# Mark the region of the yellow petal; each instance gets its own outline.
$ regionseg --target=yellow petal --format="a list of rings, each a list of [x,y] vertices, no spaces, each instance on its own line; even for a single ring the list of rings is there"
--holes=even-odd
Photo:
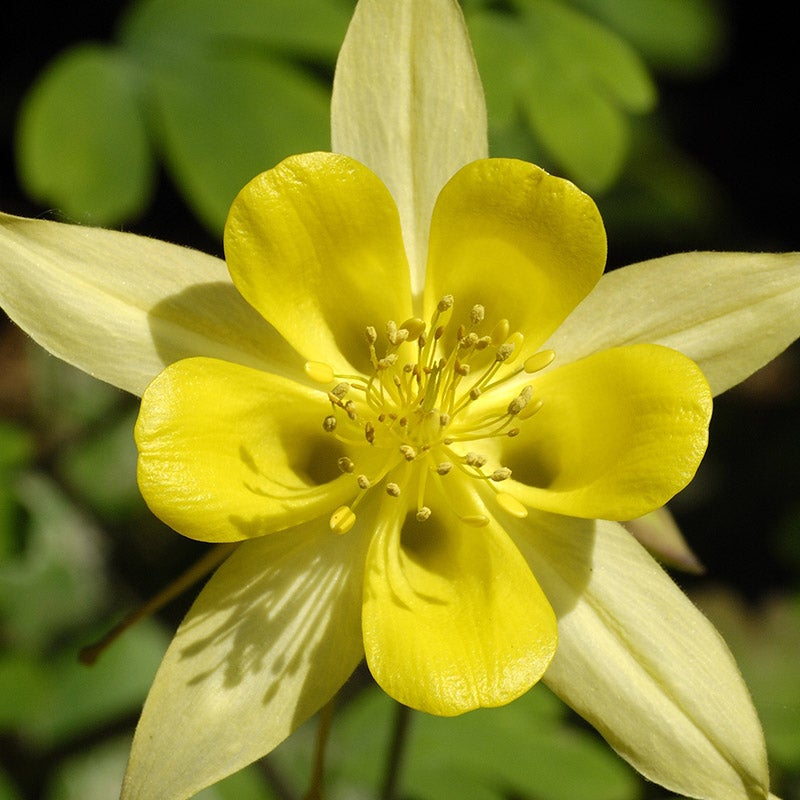
[[[680,353],[657,345],[637,345],[607,350],[543,374],[533,381],[534,396],[542,399],[542,408],[521,426],[521,435],[504,441],[501,462],[511,469],[514,481],[503,487],[528,506],[571,516],[625,520],[635,518],[661,506],[691,480],[705,451],[712,400],[706,381],[696,365]]]
[[[145,391],[135,433],[139,451],[138,474],[139,488],[153,512],[182,535],[206,541],[234,541],[264,535],[331,511],[354,492],[336,466],[341,452],[333,438],[322,429],[322,421],[331,410],[325,394],[272,375],[221,361],[197,358],[180,361],[165,370]]]
[[[452,293],[463,315],[476,304],[484,305],[487,320],[509,319],[511,330],[523,332],[528,350],[537,348],[589,292],[602,275],[606,256],[606,240],[602,220],[592,200],[568,181],[551,176],[531,163],[508,159],[489,159],[471,163],[458,172],[442,190],[433,213],[424,301],[427,319],[442,296]]]
[[[767,797],[769,781],[763,735],[746,687],[728,649],[716,630],[627,531],[612,522],[593,522],[532,514],[524,525],[512,521],[509,528],[553,604],[559,619],[559,649],[544,678],[549,687],[599,730],[613,748],[647,778],[680,795],[711,800],[754,800]]]
[[[307,360],[327,363],[342,371],[351,365],[365,371],[370,363],[363,333],[369,324],[381,330],[389,319],[399,323],[412,316],[409,274],[402,241],[398,213],[388,190],[372,172],[351,158],[327,153],[313,153],[292,157],[254,179],[236,196],[225,229],[225,252],[233,281],[242,294]]]
[[[347,679],[363,656],[360,621],[365,541],[353,533],[343,537],[332,536],[324,520],[240,545],[206,585],[174,637],[151,688],[135,737],[122,797],[126,800],[183,800],[269,752],[325,703]]]
[[[298,374],[303,364],[286,344],[242,298],[232,285],[223,261],[193,250],[135,235],[108,230],[0,215],[0,304],[11,318],[51,353],[94,376],[133,393],[141,394],[149,382],[168,364],[195,354],[220,358],[282,374]]]
[[[574,360],[599,349],[637,342],[660,343],[683,352],[698,364],[707,378],[715,396],[743,380],[780,353],[800,335],[800,254],[728,253],[699,252],[673,255],[629,266],[604,275],[596,288],[548,342],[563,360]]]
[[[552,609],[526,564],[503,530],[493,520],[481,528],[464,525],[442,503],[431,503],[435,513],[425,522],[418,522],[413,514],[406,517],[395,501],[389,500],[380,518],[368,556],[363,615],[364,645],[370,670],[381,687],[399,702],[430,713],[448,716],[479,708],[506,704],[528,690],[542,675],[554,653],[558,634]]]
[[[455,0],[405,0],[398,2],[359,0],[337,62],[331,107],[332,149],[361,160],[387,184],[398,205],[411,268],[414,294],[422,291],[428,232],[433,205],[442,186],[462,165],[488,155],[486,112],[483,91],[462,14]]]

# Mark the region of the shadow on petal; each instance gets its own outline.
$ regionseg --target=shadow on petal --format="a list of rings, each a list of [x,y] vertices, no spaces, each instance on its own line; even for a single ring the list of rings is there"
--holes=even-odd
[[[528,517],[523,520],[512,519],[509,515],[503,515],[502,524],[530,566],[533,573],[542,586],[559,621],[579,603],[582,591],[591,581],[596,531],[596,521],[569,517],[530,510]]]
[[[123,798],[174,798],[190,796],[269,752],[334,695],[364,657],[360,625],[366,525],[343,537],[331,534],[326,519],[240,544],[207,584],[179,629],[159,669],[138,726]]]
[[[252,367],[297,380],[303,377],[303,361],[298,355],[263,317],[249,305],[230,282],[220,281],[194,285],[159,302],[148,311],[149,326],[155,347],[165,366],[178,360],[194,356],[208,356]]]

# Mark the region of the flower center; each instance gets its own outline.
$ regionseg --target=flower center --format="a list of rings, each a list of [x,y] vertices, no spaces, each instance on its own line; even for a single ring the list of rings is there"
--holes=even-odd
[[[383,341],[372,325],[364,331],[373,373],[367,376],[336,374],[329,365],[308,361],[305,372],[316,381],[335,385],[327,392],[332,411],[322,422],[323,429],[342,444],[347,454],[338,459],[339,470],[354,477],[354,500],[334,510],[329,525],[335,533],[347,533],[355,523],[357,507],[369,491],[379,486],[392,498],[405,498],[420,522],[428,519],[433,511],[424,502],[430,480],[440,482],[443,497],[448,497],[447,482],[463,475],[491,486],[501,508],[521,518],[528,514],[523,504],[499,487],[512,473],[496,460],[498,438],[518,436],[521,425],[541,408],[542,400],[534,397],[534,387],[519,380],[521,374],[532,374],[548,366],[556,355],[550,350],[540,351],[517,366],[524,335],[510,330],[509,322],[503,318],[493,326],[486,325],[484,306],[475,304],[466,319],[454,326],[451,321],[455,299],[450,294],[440,300],[428,325],[419,318],[387,323]],[[448,504],[464,523],[479,526],[489,523],[485,513],[466,514]],[[522,387],[508,399],[511,379]]]

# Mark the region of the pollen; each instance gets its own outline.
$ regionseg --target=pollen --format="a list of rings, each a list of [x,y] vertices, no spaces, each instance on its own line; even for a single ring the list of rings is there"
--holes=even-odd
[[[501,462],[502,440],[521,435],[545,401],[536,391],[536,374],[549,367],[556,356],[552,350],[525,353],[525,338],[506,318],[491,320],[491,308],[480,302],[461,308],[456,297],[446,294],[438,301],[429,320],[414,317],[404,320],[371,321],[364,329],[364,340],[371,371],[364,374],[337,374],[324,362],[307,362],[306,373],[313,381],[325,384],[331,410],[321,425],[345,450],[337,462],[341,482],[352,486],[352,501],[334,510],[329,523],[333,533],[346,534],[355,524],[357,506],[379,485],[385,498],[392,498],[391,506],[423,523],[437,513],[453,513],[467,526],[482,527],[500,513],[523,519],[528,510],[515,495],[512,471]],[[464,495],[478,503],[464,511]],[[464,481],[474,488],[463,495]],[[437,486],[435,503],[431,487]],[[461,491],[453,493],[460,482]]]

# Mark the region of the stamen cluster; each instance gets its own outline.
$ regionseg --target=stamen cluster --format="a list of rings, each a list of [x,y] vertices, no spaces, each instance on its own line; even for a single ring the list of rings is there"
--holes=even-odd
[[[368,376],[336,374],[329,365],[309,361],[306,373],[316,381],[334,384],[326,393],[332,409],[322,422],[323,429],[341,443],[348,454],[337,459],[340,472],[354,476],[354,501],[333,511],[329,524],[334,533],[347,533],[356,522],[356,508],[370,490],[382,483],[385,494],[396,499],[414,491],[416,519],[426,521],[433,512],[424,502],[429,479],[440,482],[447,498],[447,477],[459,472],[493,487],[497,501],[504,510],[519,517],[527,516],[527,509],[513,496],[497,486],[511,477],[511,470],[501,465],[488,466],[491,457],[476,444],[519,435],[521,423],[533,416],[542,406],[542,398],[534,398],[534,386],[526,383],[501,412],[488,396],[522,373],[532,374],[548,366],[556,355],[550,350],[540,351],[515,367],[525,339],[520,331],[512,332],[508,320],[502,319],[490,329],[486,327],[484,305],[474,304],[465,321],[453,330],[449,327],[455,302],[452,294],[441,298],[428,324],[416,317],[399,324],[391,320],[386,323],[383,340],[372,325],[364,330],[372,371]],[[450,507],[465,523],[480,526],[489,523],[486,514],[465,515]],[[488,410],[480,415],[481,405]]]

